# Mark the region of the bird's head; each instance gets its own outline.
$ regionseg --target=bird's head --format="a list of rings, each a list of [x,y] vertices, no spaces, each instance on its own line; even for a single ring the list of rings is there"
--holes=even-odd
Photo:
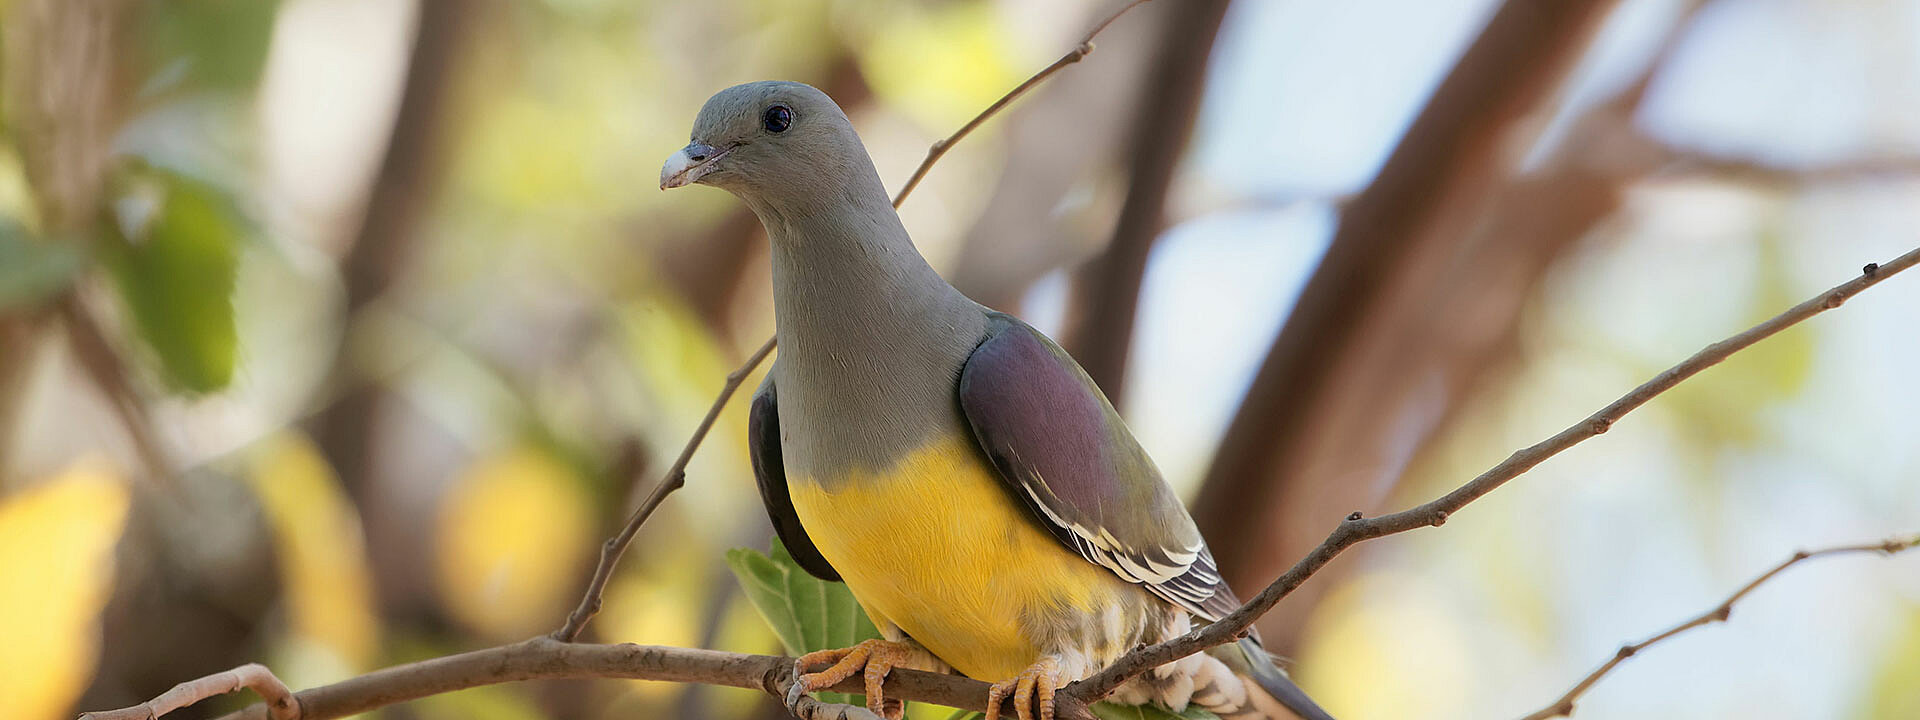
[[[660,188],[667,189],[698,183],[725,189],[751,202],[843,186],[858,173],[872,174],[871,163],[845,114],[826,94],[810,86],[794,82],[767,81],[738,85],[721,91],[708,100],[695,120],[689,144],[668,158],[661,169]]]

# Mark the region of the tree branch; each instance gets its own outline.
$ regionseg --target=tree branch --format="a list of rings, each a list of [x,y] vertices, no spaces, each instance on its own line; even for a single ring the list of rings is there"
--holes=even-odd
[[[635,511],[619,534],[607,540],[602,546],[600,558],[592,578],[579,604],[568,617],[564,625],[550,636],[566,643],[575,640],[588,622],[600,611],[605,587],[624,552],[639,529],[668,494],[684,486],[686,466],[732,396],[745,379],[775,349],[776,339],[770,337],[744,363],[729,374],[720,392],[675,461],[668,469],[660,481]]]
[[[608,645],[562,642],[543,636],[522,642],[391,667],[294,694],[303,720],[323,720],[344,717],[407,701],[473,687],[528,680],[564,678],[619,678],[679,682],[694,682],[765,691],[776,698],[783,698],[793,678],[792,658],[697,649],[626,644]],[[988,684],[961,676],[894,669],[884,683],[889,696],[971,710],[983,710]],[[224,716],[219,720],[270,720],[267,706],[258,704]],[[831,689],[838,692],[863,693],[862,679],[857,674]],[[822,712],[841,706],[814,702]]]
[[[1827,310],[1839,307],[1850,297],[1920,262],[1920,247],[1883,264],[1867,264],[1859,275],[1741,333],[1710,345],[1638,387],[1597,412],[1548,439],[1518,451],[1504,461],[1442,497],[1410,509],[1374,518],[1364,518],[1356,511],[1334,528],[1324,541],[1251,600],[1217,622],[1160,644],[1136,649],[1097,674],[1069,686],[1064,693],[1089,702],[1106,696],[1127,680],[1147,670],[1235,639],[1271,608],[1347,548],[1364,541],[1444,523],[1453,513],[1558,453],[1605,432],[1623,416],[1699,372],[1764,339]]]
[[[292,692],[264,665],[250,663],[238,667],[179,684],[154,699],[142,704],[109,711],[83,713],[79,720],[152,720],[171,712],[215,696],[250,688],[265,699],[266,704],[261,706],[272,720],[302,720],[301,707],[295,700]]]
[[[1920,545],[1920,534],[1903,539],[1898,538],[1876,543],[1833,547],[1814,551],[1799,551],[1748,583],[1712,609],[1640,642],[1624,645],[1605,663],[1589,674],[1558,699],[1544,708],[1526,716],[1521,720],[1537,720],[1572,715],[1575,701],[1620,663],[1649,647],[1692,629],[1713,623],[1726,621],[1736,603],[1781,572],[1800,562],[1828,555],[1875,552],[1891,555]]]
[[[759,690],[782,699],[794,678],[791,658],[674,647],[569,643],[542,636],[522,642],[396,666],[286,696],[283,689],[262,666],[252,665],[185,684],[148,704],[110,713],[88,713],[82,720],[145,720],[142,708],[158,708],[153,717],[220,692],[251,686],[276,705],[256,704],[224,716],[219,720],[325,720],[349,716],[420,698],[479,686],[538,679],[579,678],[618,678],[701,683]],[[1752,581],[1713,610],[1641,643],[1629,645],[1550,708],[1525,719],[1532,720],[1566,714],[1573,700],[1624,658],[1690,628],[1726,619],[1733,604],[1788,567],[1804,560],[1832,554],[1874,551],[1892,554],[1920,544],[1920,535],[1905,539],[1799,553]],[[895,668],[884,681],[889,697],[978,711],[984,709],[987,683],[956,675],[923,672]],[[869,720],[865,710],[807,699],[795,708],[802,717],[814,720]],[[1088,717],[1081,683],[1060,695],[1060,718]],[[839,692],[861,692],[863,679],[854,675],[830,689]],[[243,683],[220,678],[242,672],[259,673]],[[193,699],[178,703],[185,687],[202,686],[185,694]],[[295,715],[278,714],[290,704]],[[264,689],[255,680],[273,683]],[[206,687],[226,687],[211,693]]]

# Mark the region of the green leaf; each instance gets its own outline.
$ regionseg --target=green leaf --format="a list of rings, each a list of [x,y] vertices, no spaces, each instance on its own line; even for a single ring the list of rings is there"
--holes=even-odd
[[[142,5],[141,38],[146,56],[144,66],[158,69],[153,76],[143,80],[151,91],[180,83],[193,88],[248,92],[255,86],[262,71],[279,3],[273,0],[163,0]]]
[[[796,656],[814,651],[849,647],[864,640],[878,638],[878,631],[844,584],[818,579],[799,567],[776,538],[768,555],[742,548],[729,551],[726,559],[754,607],[779,638],[788,653]],[[818,693],[822,701],[864,705],[863,696],[835,693]]]
[[[224,196],[209,185],[169,171],[142,167],[127,184],[129,192],[115,201],[121,211],[104,224],[108,236],[102,244],[103,255],[112,270],[122,298],[147,345],[153,350],[168,381],[192,392],[210,392],[224,387],[231,379],[235,362],[236,330],[231,296],[236,282],[238,248],[245,231],[241,217]]]
[[[38,303],[67,288],[72,282],[82,265],[80,253],[69,244],[37,240],[24,228],[7,218],[0,218],[0,310]]]
[[[1095,715],[1105,720],[1217,720],[1217,716],[1194,705],[1189,705],[1185,711],[1176,714],[1162,708],[1146,705],[1121,705],[1108,702],[1094,704],[1091,709]]]
[[[1177,714],[1156,706],[1142,705],[1122,705],[1109,702],[1095,703],[1090,709],[1095,715],[1103,720],[1218,720],[1217,716],[1192,704],[1184,711]],[[954,713],[946,720],[982,720],[984,715],[978,712],[962,710]]]

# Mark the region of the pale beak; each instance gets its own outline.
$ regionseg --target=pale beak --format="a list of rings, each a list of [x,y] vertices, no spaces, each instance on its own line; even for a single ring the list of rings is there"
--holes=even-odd
[[[715,169],[717,161],[728,152],[697,142],[693,142],[670,156],[662,166],[659,185],[662,190],[680,187],[694,183]]]

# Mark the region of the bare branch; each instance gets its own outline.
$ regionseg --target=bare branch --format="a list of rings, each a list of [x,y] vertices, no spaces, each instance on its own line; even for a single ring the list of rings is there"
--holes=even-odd
[[[551,635],[552,639],[567,642],[575,640],[586,625],[601,609],[604,590],[616,565],[639,529],[668,494],[684,486],[686,466],[732,396],[745,379],[775,348],[776,338],[769,338],[752,356],[728,375],[720,392],[675,461],[668,469],[660,482],[635,511],[619,534],[604,542],[594,574],[579,604],[569,616],[563,626]]]
[[[1623,416],[1703,370],[1764,339],[1827,310],[1839,307],[1850,297],[1920,262],[1920,247],[1884,264],[1866,264],[1861,274],[1743,332],[1710,345],[1638,387],[1597,412],[1548,439],[1512,454],[1509,458],[1442,497],[1410,509],[1374,518],[1364,518],[1356,511],[1337,526],[1323,542],[1246,604],[1214,623],[1167,642],[1136,649],[1097,674],[1069,686],[1065,693],[1089,702],[1102,698],[1127,680],[1147,670],[1230,641],[1250,627],[1252,623],[1347,548],[1364,541],[1443,523],[1455,512],[1558,453],[1606,431]]]
[[[1521,720],[1537,720],[1572,715],[1575,701],[1618,665],[1648,647],[1695,628],[1728,619],[1734,605],[1757,588],[1788,568],[1803,561],[1828,555],[1875,552],[1891,555],[1920,545],[1920,534],[1903,539],[1898,538],[1876,543],[1833,547],[1814,551],[1799,551],[1748,583],[1712,609],[1640,642],[1624,645],[1606,662],[1588,675],[1558,699],[1544,708],[1526,716]]]
[[[83,713],[79,720],[151,720],[212,697],[250,688],[265,699],[262,713],[274,720],[302,720],[301,707],[285,684],[263,665],[250,663],[238,667],[179,684],[154,699],[142,704],[109,711]]]
[[[344,717],[420,698],[479,686],[538,679],[573,678],[618,678],[701,683],[758,690],[783,699],[792,679],[793,659],[698,649],[627,644],[611,645],[561,642],[543,635],[523,642],[390,667],[329,685],[301,691],[293,696],[302,712],[300,720],[325,720]],[[894,669],[884,683],[889,697],[983,711],[988,684],[961,676]],[[818,718],[861,718],[854,713],[835,714],[841,706],[813,701],[800,708]],[[270,720],[267,706],[257,704],[224,716],[219,720]],[[831,689],[840,692],[863,692],[863,679],[856,675]]]
[[[1095,49],[1092,40],[1110,24],[1135,7],[1150,0],[1131,0],[1088,32],[1076,47],[1004,95],[948,137],[937,141],[930,148],[928,154],[894,198],[893,205],[898,208],[923,179],[934,164],[956,144],[1015,100],[1066,66],[1081,61]]]

